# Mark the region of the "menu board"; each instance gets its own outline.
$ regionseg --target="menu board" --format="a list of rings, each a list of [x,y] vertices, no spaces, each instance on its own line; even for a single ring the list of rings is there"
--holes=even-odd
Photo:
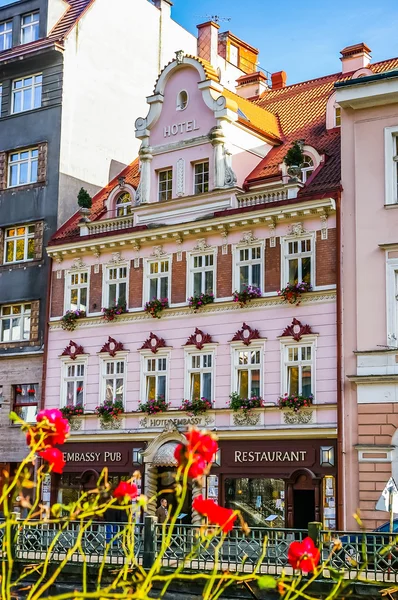
[[[206,493],[206,497],[215,501],[216,502],[218,502],[218,492],[219,480],[218,475],[209,475],[207,478],[206,482],[207,488]]]
[[[336,529],[336,487],[335,480],[334,476],[325,476],[323,480],[323,524],[325,529],[334,530]]]

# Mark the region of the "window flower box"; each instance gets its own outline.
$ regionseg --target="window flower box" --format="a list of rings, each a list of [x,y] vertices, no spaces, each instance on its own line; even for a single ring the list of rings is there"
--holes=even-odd
[[[99,416],[101,427],[102,428],[110,429],[114,428],[116,429],[120,428],[120,415],[124,412],[123,403],[121,400],[117,400],[113,401],[109,400],[105,400],[103,404],[100,405],[95,408],[95,413]],[[110,425],[106,427],[102,425]]]
[[[283,298],[284,301],[293,304],[299,305],[301,301],[301,295],[308,292],[312,291],[312,285],[306,282],[298,282],[296,283],[287,283],[286,287],[278,291],[278,295]]]
[[[294,412],[298,412],[302,407],[310,407],[313,403],[313,395],[305,396],[299,394],[297,395],[289,395],[285,392],[284,396],[279,397],[278,404],[280,409],[287,408],[294,411]]]
[[[195,416],[200,415],[205,413],[212,408],[212,403],[204,397],[199,398],[195,398],[192,400],[184,399],[179,410],[187,412],[191,416]]]
[[[260,298],[262,295],[261,289],[258,287],[249,285],[245,285],[241,291],[234,291],[233,296],[233,301],[240,304],[241,309],[249,302],[253,299]]]
[[[214,294],[212,293],[202,293],[198,295],[194,295],[189,298],[188,297],[189,307],[192,308],[195,312],[205,305],[209,304],[214,302]]]
[[[169,303],[167,298],[162,298],[158,299],[154,298],[145,304],[144,311],[150,315],[154,318],[161,318],[161,314],[163,310],[169,308]]]
[[[120,315],[127,312],[126,309],[126,302],[118,302],[117,304],[112,307],[106,308],[102,308],[103,316],[104,320],[109,322],[114,320]]]
[[[62,329],[69,331],[74,331],[76,328],[78,319],[86,317],[86,312],[82,310],[70,310],[65,313],[61,319],[61,323]]]
[[[158,413],[165,412],[169,409],[170,403],[166,402],[164,395],[159,395],[154,399],[149,399],[145,402],[139,402],[138,412],[145,412],[149,415],[157,414]]]
[[[236,391],[230,395],[230,399],[229,408],[236,412],[243,411],[244,415],[248,415],[254,409],[258,408],[262,408],[264,405],[263,399],[259,396],[252,395],[251,397],[247,398],[241,397]]]

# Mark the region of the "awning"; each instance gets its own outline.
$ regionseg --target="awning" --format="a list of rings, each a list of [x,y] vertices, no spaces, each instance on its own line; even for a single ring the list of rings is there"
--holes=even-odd
[[[175,449],[178,445],[178,442],[167,442],[158,448],[154,456],[152,463],[153,465],[158,467],[163,466],[170,466],[174,467],[178,466],[178,463],[174,456]]]

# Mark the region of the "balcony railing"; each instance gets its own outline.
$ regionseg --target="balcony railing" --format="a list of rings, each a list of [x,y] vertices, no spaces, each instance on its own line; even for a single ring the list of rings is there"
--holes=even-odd
[[[255,194],[251,194],[237,199],[238,207],[241,208],[271,203],[281,201],[288,200],[288,189],[282,189],[280,190],[267,192],[263,192]]]
[[[91,235],[102,234],[107,232],[118,231],[125,229],[130,228],[134,226],[134,215],[126,215],[128,216],[114,218],[84,223],[88,230],[88,234]]]

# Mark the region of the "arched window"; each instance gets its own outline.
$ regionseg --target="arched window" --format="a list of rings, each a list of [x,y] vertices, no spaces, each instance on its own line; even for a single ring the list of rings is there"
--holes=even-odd
[[[132,199],[130,193],[125,192],[118,196],[116,203],[116,216],[121,217],[132,214]]]
[[[183,91],[180,91],[177,97],[177,110],[183,110],[187,107],[188,101],[188,94],[185,90],[181,90]]]
[[[303,183],[307,183],[306,182],[311,175],[311,174],[314,170],[314,163],[312,159],[309,155],[304,154],[304,160],[301,166],[301,179]]]

